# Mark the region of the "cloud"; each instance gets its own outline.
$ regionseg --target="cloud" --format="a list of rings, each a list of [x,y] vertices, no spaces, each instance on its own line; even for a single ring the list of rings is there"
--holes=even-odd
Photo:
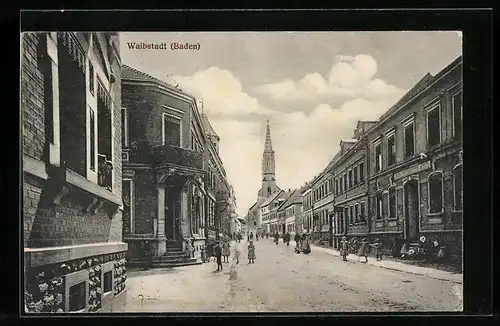
[[[328,73],[326,78],[321,74],[316,72],[305,75],[302,79],[295,81],[288,79],[272,84],[265,84],[254,89],[256,93],[268,96],[275,101],[284,101],[305,100],[330,99],[340,97],[346,99],[361,96],[368,96],[372,97],[385,96],[394,92],[398,91],[397,87],[390,85],[379,79],[373,79],[377,71],[378,67],[377,63],[374,58],[368,55],[361,54],[356,56],[337,56],[335,62]]]
[[[241,116],[249,114],[256,114],[260,115],[271,114],[270,110],[259,104],[258,100],[243,92],[241,83],[230,71],[216,67],[211,67],[205,70],[196,72],[193,76],[171,76],[172,82],[178,83],[183,90],[193,95],[199,99],[203,99],[205,111],[208,115],[222,117],[230,117]]]
[[[350,138],[358,120],[375,120],[393,104],[402,94],[401,90],[373,77],[376,71],[376,64],[367,58],[342,57],[328,77],[328,82],[318,73],[307,74],[301,81],[296,83],[290,80],[272,86],[275,92],[288,92],[299,89],[302,94],[326,93],[328,87],[348,97],[338,104],[325,103],[314,106],[310,110],[285,112],[281,110],[267,108],[260,104],[257,98],[252,97],[245,93],[239,80],[229,71],[214,67],[196,73],[192,76],[184,77],[174,76],[176,82],[180,84],[182,89],[204,100],[204,109],[220,139],[220,156],[224,164],[229,180],[235,191],[237,202],[237,212],[241,217],[245,216],[249,207],[256,201],[262,178],[261,171],[262,159],[265,137],[265,119],[270,118],[272,140],[276,158],[276,177],[278,186],[285,190],[298,188],[322,171],[337,151],[340,139]],[[253,115],[257,115],[259,119],[249,119]]]
[[[359,98],[346,102],[338,108],[333,108],[327,104],[318,105],[309,115],[299,112],[284,114],[271,125],[272,138],[276,153],[276,176],[278,185],[284,189],[300,187],[307,181],[311,180],[314,176],[322,171],[337,152],[341,139],[351,138],[356,124],[360,120],[376,120],[399,98],[395,98],[375,101]]]

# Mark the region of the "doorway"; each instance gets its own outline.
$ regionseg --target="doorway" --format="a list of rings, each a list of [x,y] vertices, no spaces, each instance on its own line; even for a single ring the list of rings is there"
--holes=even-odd
[[[405,183],[404,188],[405,224],[405,238],[409,240],[415,239],[418,237],[419,227],[419,206],[418,185],[418,181],[413,179]]]
[[[286,234],[286,226],[284,223],[282,226],[283,234]]]
[[[177,187],[168,187],[168,185],[165,189],[165,233],[167,237],[167,241],[170,243],[181,243],[180,230],[180,220],[181,216],[180,201],[180,189]]]

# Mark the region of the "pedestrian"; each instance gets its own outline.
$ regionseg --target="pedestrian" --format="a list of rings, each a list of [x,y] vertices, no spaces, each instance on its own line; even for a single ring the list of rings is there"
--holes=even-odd
[[[382,244],[380,240],[378,239],[376,239],[374,244],[371,246],[374,248],[375,256],[376,256],[376,260],[378,261],[382,260]]]
[[[288,247],[290,242],[291,237],[289,233],[287,232],[284,238],[284,239],[286,243]]]
[[[224,241],[222,245],[222,256],[224,257],[224,261],[222,262],[229,262],[230,248],[230,246],[229,241],[225,240]]]
[[[255,246],[253,242],[253,240],[250,240],[248,247],[248,256],[249,264],[251,263],[255,263],[255,257],[256,259],[255,250]]]
[[[237,235],[238,243],[240,243],[242,239],[242,237],[241,233],[238,233]]]
[[[240,249],[240,245],[235,243],[235,252],[236,260],[236,264],[239,264]],[[239,244],[239,241],[238,242]]]
[[[368,245],[366,238],[363,238],[360,244],[360,246],[358,252],[358,262],[360,261],[360,257],[365,257],[365,262],[363,263],[367,263],[368,262],[367,253],[369,248]]]
[[[259,241],[259,233],[256,233],[256,241]]]
[[[340,255],[342,256],[342,260],[345,261],[347,261],[348,247],[348,242],[346,237],[344,235],[340,243]]]
[[[190,239],[186,239],[185,244],[185,251],[184,253],[186,258],[191,258],[193,250],[193,247],[191,242]]]
[[[400,254],[399,256],[398,243],[398,241],[395,237],[393,240],[393,244],[391,250],[391,251],[393,258],[399,258]]]
[[[301,244],[301,249],[303,253],[308,254],[311,252],[311,248],[309,239],[308,235],[305,234]]]
[[[250,232],[249,240],[252,241],[253,241],[254,236],[253,233],[254,232]]]
[[[219,272],[223,270],[222,264],[222,260],[221,258],[222,254],[222,250],[220,242],[218,242],[215,247],[214,249],[217,263],[217,270],[214,272]]]
[[[279,239],[279,235],[277,231],[274,236],[274,240],[276,245],[278,245]]]

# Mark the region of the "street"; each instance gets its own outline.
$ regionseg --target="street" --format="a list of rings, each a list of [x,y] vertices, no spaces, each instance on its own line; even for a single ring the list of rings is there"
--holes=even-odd
[[[240,244],[243,249],[237,269],[237,280],[229,280],[229,263],[224,263],[224,272],[215,274],[216,263],[212,261],[201,265],[181,267],[173,269],[158,269],[146,271],[129,271],[127,282],[127,306],[122,308],[128,312],[404,312],[427,311],[460,311],[462,307],[462,284],[387,269],[372,265],[357,262],[357,256],[349,256],[350,262],[345,262],[323,250],[313,250],[310,255],[294,254],[294,245],[287,246],[280,241],[277,247],[270,239],[260,239],[256,244],[256,264],[248,264],[245,241]]]

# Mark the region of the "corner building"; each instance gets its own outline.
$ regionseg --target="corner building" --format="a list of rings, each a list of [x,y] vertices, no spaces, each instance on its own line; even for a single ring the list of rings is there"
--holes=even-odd
[[[121,66],[119,37],[117,33],[51,33],[23,33],[21,48],[21,109],[23,126],[22,131],[24,253],[24,306],[27,313],[74,312],[110,312],[118,309],[126,302],[126,280],[125,255],[128,245],[122,241],[122,172],[120,139],[121,135]]]
[[[207,118],[200,114],[195,99],[181,90],[131,67],[123,66],[122,85],[123,103],[122,107],[124,136],[122,140],[123,150],[124,226],[124,238],[129,245],[128,255],[131,261],[138,261],[149,255],[151,259],[159,259],[171,250],[185,250],[186,241],[190,241],[195,249],[193,259],[199,259],[207,237],[215,238],[224,226],[224,222],[220,218],[230,204],[230,189],[218,153],[218,137],[209,124]]]

